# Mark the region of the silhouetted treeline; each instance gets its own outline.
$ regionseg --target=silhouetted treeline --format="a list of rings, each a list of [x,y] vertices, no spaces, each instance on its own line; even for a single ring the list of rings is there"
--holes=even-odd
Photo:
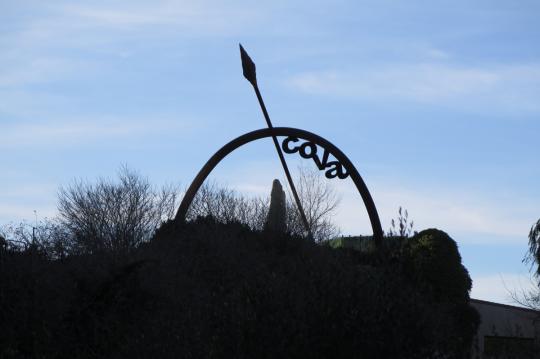
[[[168,222],[159,229],[153,239],[121,257],[104,252],[51,259],[32,246],[23,251],[2,251],[0,261],[0,358],[368,358],[461,358],[469,346],[479,318],[468,304],[469,277],[461,271],[459,254],[445,238],[444,232],[433,230],[420,232],[417,238],[398,252],[364,252],[321,245],[300,238],[254,231],[240,224],[223,224],[207,218],[183,225]],[[439,265],[434,259],[443,252],[451,253],[446,264]],[[461,281],[446,292],[443,284],[450,279]]]

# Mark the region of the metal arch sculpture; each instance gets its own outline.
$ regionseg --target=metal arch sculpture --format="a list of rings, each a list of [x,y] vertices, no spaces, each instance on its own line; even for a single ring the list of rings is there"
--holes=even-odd
[[[281,145],[284,152],[290,154],[298,152],[303,158],[312,159],[320,170],[324,170],[327,178],[338,178],[343,179],[350,176],[364,202],[371,223],[375,245],[379,247],[382,241],[383,233],[379,217],[371,195],[360,174],[345,154],[330,142],[322,137],[308,131],[295,128],[283,127],[273,127],[253,131],[245,134],[229,142],[214,154],[201,169],[189,187],[181,203],[175,217],[175,221],[185,221],[188,210],[197,192],[205,180],[215,167],[229,154],[240,147],[253,141],[269,137],[286,136]],[[322,160],[317,152],[318,145],[324,149]],[[337,161],[328,161],[331,154]],[[300,144],[299,139],[308,140]],[[295,144],[294,148],[290,144]]]

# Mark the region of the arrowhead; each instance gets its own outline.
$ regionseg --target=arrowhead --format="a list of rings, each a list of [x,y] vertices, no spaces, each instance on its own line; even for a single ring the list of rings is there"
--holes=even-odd
[[[241,57],[243,72],[244,77],[254,86],[258,85],[257,84],[256,75],[256,67],[254,63],[241,44],[239,44],[240,48]]]

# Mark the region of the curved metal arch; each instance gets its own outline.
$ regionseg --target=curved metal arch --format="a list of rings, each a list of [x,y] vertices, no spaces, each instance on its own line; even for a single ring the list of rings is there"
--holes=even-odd
[[[245,134],[229,142],[219,150],[210,158],[197,175],[186,192],[175,217],[176,221],[184,221],[190,206],[197,192],[205,180],[212,171],[225,157],[238,148],[250,142],[264,138],[275,136],[280,136],[295,137],[304,139],[314,143],[329,151],[347,170],[348,174],[351,178],[364,202],[371,224],[373,232],[373,238],[377,247],[382,241],[383,233],[380,221],[375,205],[368,189],[359,173],[345,154],[330,142],[322,137],[308,131],[295,128],[283,127],[275,127],[256,130]]]

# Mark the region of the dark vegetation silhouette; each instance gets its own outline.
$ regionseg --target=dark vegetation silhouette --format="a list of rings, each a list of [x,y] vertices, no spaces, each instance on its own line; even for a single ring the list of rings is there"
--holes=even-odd
[[[71,252],[82,253],[95,253],[104,251],[116,253],[128,252],[150,239],[160,224],[165,220],[172,217],[176,209],[178,190],[172,186],[165,186],[159,189],[151,185],[148,179],[124,166],[119,171],[117,181],[101,178],[94,184],[78,180],[70,186],[60,188],[58,197],[59,225],[73,238]]]
[[[398,217],[391,219],[391,226],[384,236],[384,240],[381,247],[393,256],[401,255],[405,247],[409,242],[408,239],[412,234],[416,235],[418,232],[414,231],[414,221],[409,221],[408,211],[400,206],[398,209]],[[377,250],[373,240],[373,237],[368,235],[352,236],[335,236],[326,242],[333,248],[349,248],[358,250],[364,252],[371,252]]]
[[[270,209],[270,201],[268,197],[246,197],[231,189],[218,185],[213,182],[205,182],[195,196],[187,214],[187,220],[193,220],[199,217],[210,216],[222,223],[229,223],[238,222],[248,225],[252,230],[263,231]],[[336,212],[340,199],[333,187],[321,177],[317,171],[304,167],[299,167],[296,180],[299,197],[305,212],[311,235],[315,241],[324,241],[337,237],[341,229],[331,220]],[[285,198],[286,231],[293,236],[306,236],[305,226],[295,203],[290,200],[290,195]]]
[[[119,237],[102,237],[100,230],[92,232],[99,243],[108,238],[121,244],[102,245],[97,251],[95,245],[74,245],[83,237],[85,244],[93,238],[87,233],[81,237],[63,222],[41,222],[33,236],[27,226],[19,226],[21,244],[10,242],[13,232],[9,232],[0,259],[0,358],[277,358],[461,358],[469,348],[478,323],[477,313],[469,306],[470,277],[462,264],[456,244],[446,233],[433,228],[402,239],[399,246],[389,245],[378,251],[334,248],[327,241],[313,242],[295,234],[264,231],[265,214],[261,209],[259,230],[232,218],[197,217],[183,225],[169,219],[146,239],[133,231],[112,231]],[[196,203],[218,214],[227,214],[225,203],[239,207],[238,197],[228,190],[212,191],[207,189],[205,196]],[[55,242],[65,243],[61,251],[55,250]],[[244,209],[235,209],[236,213],[252,213]],[[124,243],[132,243],[127,251]]]

